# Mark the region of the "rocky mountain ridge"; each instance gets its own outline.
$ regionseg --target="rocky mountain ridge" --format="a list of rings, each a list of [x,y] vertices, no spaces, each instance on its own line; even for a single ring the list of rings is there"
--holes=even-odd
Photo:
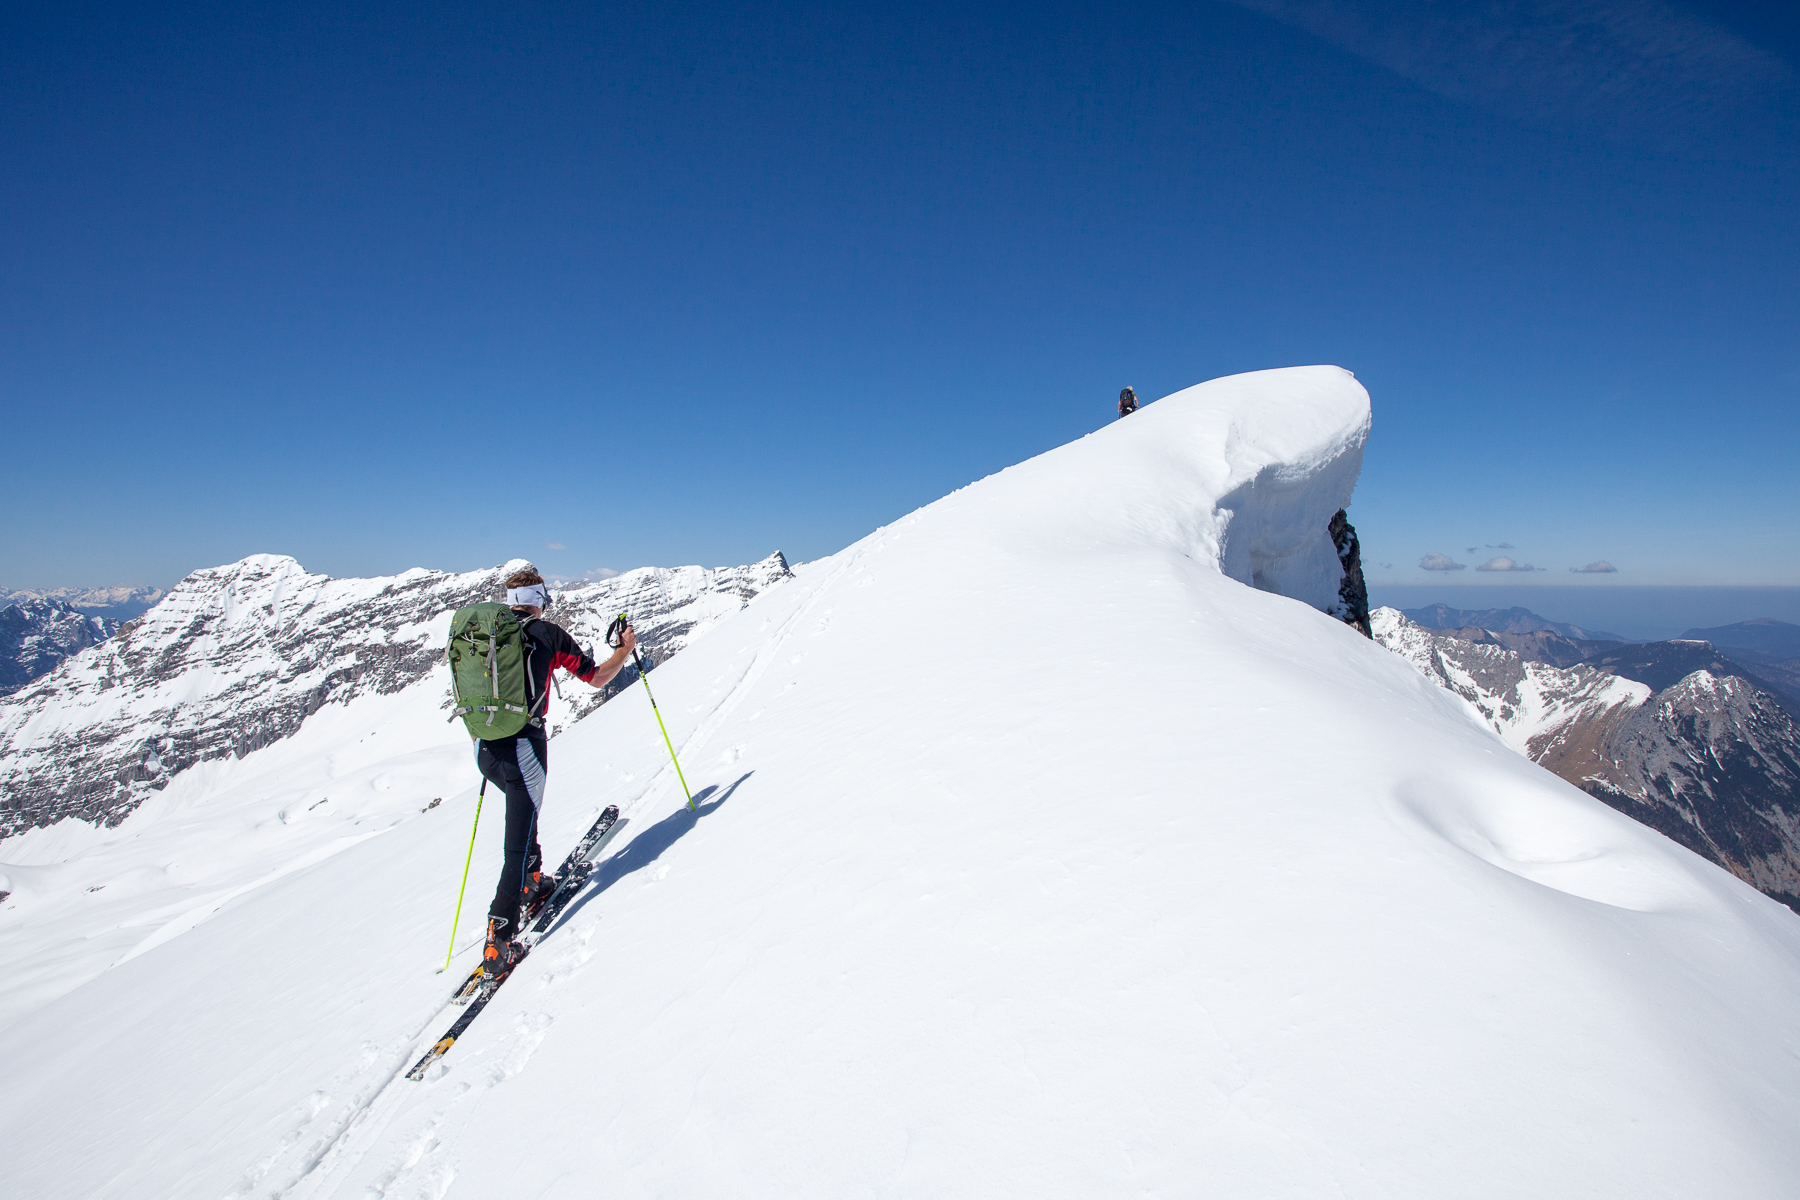
[[[116,636],[85,649],[48,674],[0,700],[0,837],[72,816],[113,824],[194,763],[247,753],[291,735],[320,708],[368,694],[435,686],[449,703],[442,647],[450,613],[467,602],[499,598],[499,581],[523,561],[461,574],[415,568],[394,577],[340,580],[309,573],[289,556],[255,555],[233,564],[194,572]],[[752,565],[724,568],[643,568],[597,582],[557,589],[548,617],[564,625],[582,644],[598,645],[611,618],[629,610],[647,658],[658,662],[678,651],[694,636],[792,573],[780,552]],[[574,688],[552,712],[552,735],[606,699],[605,695]]]
[[[1734,677],[1771,696],[1791,713],[1800,716],[1800,693],[1791,693],[1787,686],[1733,656],[1727,656],[1710,642],[1684,638],[1658,642],[1605,646],[1581,660],[1583,664],[1608,673],[1642,682],[1658,692],[1668,688],[1698,671],[1705,671],[1718,678]]]
[[[1790,698],[1800,702],[1800,625],[1769,618],[1760,618],[1718,627],[1689,629],[1681,635],[1683,639],[1704,640],[1749,667],[1782,690]],[[1797,711],[1792,704],[1789,711]]]
[[[1603,648],[1596,661],[1559,665],[1526,657],[1530,644],[1507,645],[1488,630],[1423,628],[1397,610],[1383,607],[1373,614],[1374,639],[1407,659],[1437,684],[1460,696],[1510,747],[1612,806],[1701,854],[1800,912],[1800,726],[1776,696],[1747,679],[1705,643],[1655,643],[1630,648],[1630,655]],[[1683,664],[1695,669],[1669,678]]]
[[[0,610],[0,696],[10,695],[47,673],[69,657],[116,634],[119,621],[85,614],[62,599],[28,597],[9,599]]]

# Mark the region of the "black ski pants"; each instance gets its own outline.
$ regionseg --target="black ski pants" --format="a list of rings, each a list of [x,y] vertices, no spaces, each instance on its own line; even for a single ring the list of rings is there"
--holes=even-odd
[[[542,856],[537,834],[537,817],[543,799],[547,768],[547,742],[533,730],[511,738],[477,741],[477,766],[483,776],[504,791],[506,814],[503,867],[489,915],[506,923],[502,927],[506,937],[517,938],[522,889],[529,873],[540,868]]]

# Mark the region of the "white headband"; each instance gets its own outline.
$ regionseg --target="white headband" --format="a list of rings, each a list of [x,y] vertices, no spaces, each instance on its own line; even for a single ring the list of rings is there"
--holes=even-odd
[[[544,584],[534,584],[523,587],[507,589],[506,600],[509,606],[535,606],[541,608],[547,608],[549,604],[549,594]]]

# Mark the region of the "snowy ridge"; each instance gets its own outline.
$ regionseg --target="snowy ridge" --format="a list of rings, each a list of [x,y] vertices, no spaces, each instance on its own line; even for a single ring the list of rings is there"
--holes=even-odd
[[[647,706],[630,689],[555,741],[542,836],[554,857],[610,802],[627,822],[589,887],[457,1046],[418,1084],[398,1077],[446,1023],[442,946],[472,809],[472,785],[417,819],[226,903],[214,916],[1,1029],[0,1147],[23,1194],[304,1197],[539,1195],[808,1197],[1445,1196],[1785,1197],[1800,1164],[1791,1131],[1800,1120],[1800,924],[1766,896],[1508,751],[1456,698],[1330,615],[1330,572],[1312,547],[1348,498],[1369,401],[1345,371],[1311,367],[1214,380],[944,498],[765,592],[657,672],[656,691],[701,809],[687,813]],[[498,836],[485,822],[474,853],[492,880]]]

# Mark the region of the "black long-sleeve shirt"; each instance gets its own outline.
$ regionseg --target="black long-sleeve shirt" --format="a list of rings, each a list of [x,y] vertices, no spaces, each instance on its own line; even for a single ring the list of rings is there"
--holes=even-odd
[[[543,718],[547,715],[551,672],[559,667],[569,671],[585,682],[591,679],[599,664],[580,647],[566,630],[552,622],[539,618],[523,619],[523,631],[525,642],[528,692],[534,717]]]

